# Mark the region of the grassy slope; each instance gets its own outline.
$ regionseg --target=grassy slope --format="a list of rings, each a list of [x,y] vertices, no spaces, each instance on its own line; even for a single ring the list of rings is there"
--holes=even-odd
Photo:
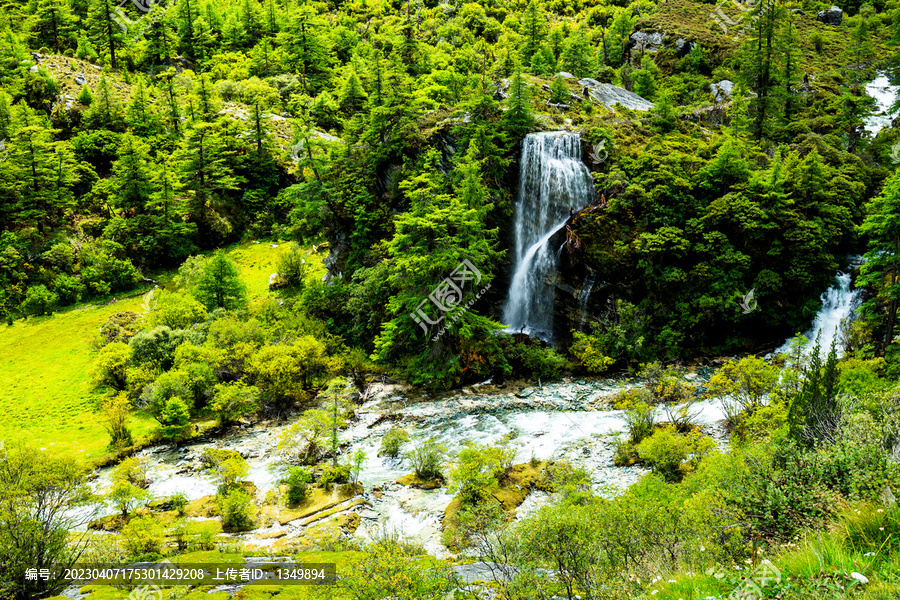
[[[91,372],[94,355],[91,344],[101,325],[114,313],[125,311],[142,312],[140,296],[121,300],[109,305],[85,305],[49,316],[18,321],[12,326],[0,326],[0,415],[0,440],[21,440],[44,448],[61,450],[89,460],[101,459],[106,453],[108,437],[96,409],[103,394],[92,389]],[[268,296],[268,276],[275,271],[278,255],[289,248],[289,244],[283,243],[273,250],[268,242],[246,244],[228,249],[228,253],[236,261],[251,300]],[[147,434],[156,426],[153,420],[143,415],[135,415],[131,422],[137,436]],[[312,254],[308,259],[316,269],[321,269],[320,258]]]

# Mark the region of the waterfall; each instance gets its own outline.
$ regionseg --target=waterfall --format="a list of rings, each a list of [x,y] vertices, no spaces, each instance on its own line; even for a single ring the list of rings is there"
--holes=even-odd
[[[507,299],[503,309],[503,321],[511,332],[523,331],[548,341],[552,339],[555,288],[548,280],[557,263],[555,253],[549,246],[550,238],[563,228],[574,210],[579,210],[590,203],[592,196],[592,179],[588,170],[581,160],[580,135],[563,132],[546,132],[528,135],[524,140],[520,164],[520,186],[515,208],[515,256],[514,271]]]
[[[838,356],[842,355],[842,324],[854,315],[861,301],[859,291],[850,289],[851,277],[850,273],[838,272],[835,278],[835,284],[829,287],[821,296],[822,307],[817,314],[810,329],[804,335],[810,342],[804,353],[809,354],[818,335],[820,337],[820,352],[825,355],[830,349],[832,341],[836,339]],[[789,339],[781,347],[776,350],[776,354],[789,352]]]
[[[587,317],[587,306],[590,294],[595,283],[595,275],[592,271],[585,278],[577,294],[576,298],[578,306],[578,311],[577,315],[578,321],[578,328],[580,332],[583,332],[583,328]]]
[[[876,107],[871,115],[864,119],[864,128],[875,137],[883,129],[890,126],[893,116],[891,107],[897,98],[900,86],[891,85],[889,79],[883,72],[879,72],[878,77],[866,85],[866,93],[876,100]]]

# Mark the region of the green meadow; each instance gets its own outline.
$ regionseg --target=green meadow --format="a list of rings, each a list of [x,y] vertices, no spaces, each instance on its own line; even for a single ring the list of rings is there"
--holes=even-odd
[[[45,449],[71,453],[90,462],[101,460],[108,454],[108,437],[98,410],[104,394],[93,389],[91,380],[94,351],[92,343],[103,323],[113,314],[126,311],[142,312],[142,289],[137,289],[125,298],[98,304],[84,304],[47,316],[16,320],[12,326],[0,325],[0,412],[4,417],[0,422],[0,438],[8,443],[21,440]],[[279,242],[276,249],[271,247],[274,242],[263,241],[232,246],[225,250],[237,264],[251,302],[268,297],[268,276],[276,271],[279,255],[290,248],[290,243]],[[135,412],[131,424],[137,440],[156,429],[156,422],[148,416]],[[308,260],[315,275],[321,270],[321,257],[311,253]],[[168,273],[156,277],[165,284]]]

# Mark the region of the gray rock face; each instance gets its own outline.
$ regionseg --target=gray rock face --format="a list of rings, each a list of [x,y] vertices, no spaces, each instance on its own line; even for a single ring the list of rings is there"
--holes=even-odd
[[[655,51],[661,49],[663,45],[663,34],[660,32],[647,32],[639,31],[632,34],[630,38],[633,44],[642,48],[647,51]]]
[[[645,111],[649,110],[653,107],[653,103],[634,93],[617,86],[606,83],[601,83],[594,79],[585,78],[578,81],[583,89],[583,95],[588,96],[605,105],[612,110],[615,104],[634,110]]]
[[[573,77],[575,76],[570,73],[566,72],[559,72],[556,76],[564,79],[568,79],[575,78]]]
[[[676,52],[681,59],[688,54],[694,46],[694,42],[690,42],[682,38],[678,38],[675,43]]]
[[[81,73],[74,78],[74,82],[78,85],[83,85],[87,82],[85,78]]]
[[[715,103],[720,103],[731,101],[731,94],[734,84],[728,80],[723,80],[709,85],[711,94]]]
[[[836,26],[842,24],[842,10],[836,6],[832,6],[827,10],[817,12],[817,21],[830,25]]]

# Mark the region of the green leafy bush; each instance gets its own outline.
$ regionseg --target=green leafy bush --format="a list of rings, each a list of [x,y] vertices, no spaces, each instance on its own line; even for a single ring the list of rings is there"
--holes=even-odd
[[[712,439],[698,432],[693,431],[687,434],[681,434],[672,426],[668,426],[655,432],[637,445],[636,450],[642,461],[659,473],[668,481],[679,481],[704,456],[717,447]]]
[[[157,555],[161,552],[165,538],[163,527],[149,515],[132,519],[124,526],[121,532],[121,536],[126,549],[132,558],[145,557],[149,555]]]
[[[288,470],[284,482],[287,486],[287,497],[289,505],[297,505],[306,498],[308,490],[308,485],[312,480],[311,475],[308,469],[303,467],[293,467]]]
[[[220,514],[222,518],[223,528],[228,531],[244,531],[252,528],[253,524],[252,516],[253,510],[250,497],[243,489],[233,489],[222,495],[220,494],[218,501]]]
[[[49,290],[43,285],[36,285],[28,288],[25,298],[19,307],[23,313],[37,315],[51,314],[58,300],[58,296]]]
[[[393,458],[397,457],[403,444],[409,441],[409,437],[405,429],[398,427],[394,427],[384,434],[379,452],[379,456],[387,456]]]
[[[412,465],[417,476],[423,479],[432,479],[442,477],[442,469],[446,454],[446,448],[433,438],[415,443],[412,449],[405,453],[405,457]]]

